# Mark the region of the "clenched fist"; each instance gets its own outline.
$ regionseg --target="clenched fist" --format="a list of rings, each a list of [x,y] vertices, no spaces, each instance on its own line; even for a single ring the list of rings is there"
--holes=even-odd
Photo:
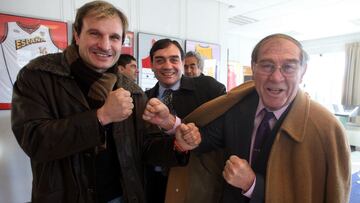
[[[255,178],[255,174],[249,164],[245,159],[242,159],[234,155],[232,155],[226,162],[226,164],[223,172],[223,176],[226,181],[231,185],[235,187],[241,188],[244,192],[245,191],[249,190],[252,185]]]
[[[97,115],[98,119],[102,122],[103,125],[109,124],[109,123],[122,121],[129,117],[132,113],[132,111],[134,107],[133,100],[131,96],[130,92],[122,88],[120,88],[110,92],[103,106],[97,110]]]
[[[195,148],[200,144],[201,140],[201,136],[199,130],[195,125],[194,123],[189,123],[187,124],[181,124],[181,125],[177,127],[175,136],[177,144],[184,150],[191,150]]]
[[[171,115],[167,106],[160,101],[160,100],[156,98],[151,98],[148,102],[144,111],[143,115],[143,119],[153,124],[157,125],[161,128],[168,130],[169,130],[174,126],[175,122],[175,116]]]

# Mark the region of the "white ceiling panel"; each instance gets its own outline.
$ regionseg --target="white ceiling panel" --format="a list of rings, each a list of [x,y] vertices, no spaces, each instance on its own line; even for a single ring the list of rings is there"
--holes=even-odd
[[[228,26],[228,32],[250,38],[260,38],[266,35],[279,32],[289,34],[300,40],[306,40],[355,33],[360,32],[360,0],[215,0],[221,3],[228,5],[229,9],[228,16],[230,22]],[[244,24],[242,20],[246,20]]]

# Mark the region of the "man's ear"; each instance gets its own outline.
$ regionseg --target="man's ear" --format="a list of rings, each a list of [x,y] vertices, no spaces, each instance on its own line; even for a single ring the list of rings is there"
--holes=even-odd
[[[251,63],[251,67],[252,75],[254,75],[254,71],[255,63]]]
[[[301,75],[300,83],[304,82],[303,81],[303,77],[306,72],[307,68],[307,64],[305,64],[304,66],[303,64],[303,69]]]
[[[75,29],[73,29],[73,36],[75,40],[76,44],[76,45],[80,45],[79,44],[80,37]]]

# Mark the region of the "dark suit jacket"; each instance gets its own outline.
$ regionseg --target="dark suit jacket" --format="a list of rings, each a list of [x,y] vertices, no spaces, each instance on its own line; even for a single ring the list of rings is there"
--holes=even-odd
[[[225,86],[217,81],[213,78],[208,76],[204,76],[193,78],[183,76],[180,82],[180,86],[178,90],[173,92],[173,96],[172,103],[173,107],[176,112],[177,116],[182,119],[202,104],[217,97],[226,93]],[[158,202],[163,198],[166,188],[167,177],[163,178],[157,176],[148,168],[147,172],[149,180],[148,179],[147,186],[149,202]],[[153,88],[145,92],[149,98],[157,97],[159,89],[159,82]],[[197,170],[202,171],[202,166],[198,166]],[[204,155],[202,157],[209,157],[213,155]],[[191,158],[191,163],[194,163],[194,158]],[[185,177],[184,179],[185,183],[187,181]],[[154,190],[155,187],[159,189]],[[176,178],[182,178],[181,176]],[[197,182],[196,180],[193,181]],[[183,184],[187,185],[186,183]]]
[[[226,90],[224,85],[213,78],[209,76],[205,76],[201,77],[191,78],[183,76],[181,79],[180,86],[179,90],[175,91],[173,94],[173,106],[175,110],[178,117],[182,119],[196,108],[202,104],[212,99],[224,94]],[[157,97],[159,88],[159,82],[152,89],[145,91],[146,95],[150,98]]]

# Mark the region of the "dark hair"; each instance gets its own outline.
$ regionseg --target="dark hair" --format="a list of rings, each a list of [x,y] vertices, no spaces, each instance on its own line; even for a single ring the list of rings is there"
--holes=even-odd
[[[195,57],[197,61],[197,65],[200,70],[203,71],[203,68],[204,64],[203,59],[199,53],[198,52],[190,51],[186,53],[185,58],[190,57]]]
[[[117,64],[122,66],[124,67],[128,64],[132,62],[130,61],[136,61],[136,60],[132,55],[126,54],[121,54],[117,63]]]
[[[152,47],[150,51],[150,54],[151,62],[153,62],[153,57],[155,52],[160,49],[163,49],[168,47],[172,44],[176,46],[179,50],[181,55],[181,60],[185,59],[184,58],[184,52],[180,44],[175,40],[172,40],[167,38],[165,39],[161,39],[155,42]]]
[[[264,38],[259,42],[256,45],[253,50],[251,57],[251,63],[253,64],[257,62],[259,51],[264,44],[268,41],[275,38],[282,38],[290,41],[294,43],[300,50],[300,61],[301,65],[303,65],[307,63],[309,57],[305,50],[303,48],[300,42],[295,39],[292,37],[291,36],[279,33],[275,34],[273,34],[268,36]]]
[[[127,18],[123,12],[122,12],[111,4],[107,2],[103,1],[93,1],[85,4],[77,10],[75,21],[73,25],[73,30],[77,32],[78,36],[81,33],[83,25],[83,20],[86,16],[90,15],[94,16],[99,19],[117,16],[119,17],[122,23],[123,30],[122,35],[122,43],[124,42],[127,29],[128,29],[128,22]],[[71,44],[75,44],[75,40],[73,39]]]

